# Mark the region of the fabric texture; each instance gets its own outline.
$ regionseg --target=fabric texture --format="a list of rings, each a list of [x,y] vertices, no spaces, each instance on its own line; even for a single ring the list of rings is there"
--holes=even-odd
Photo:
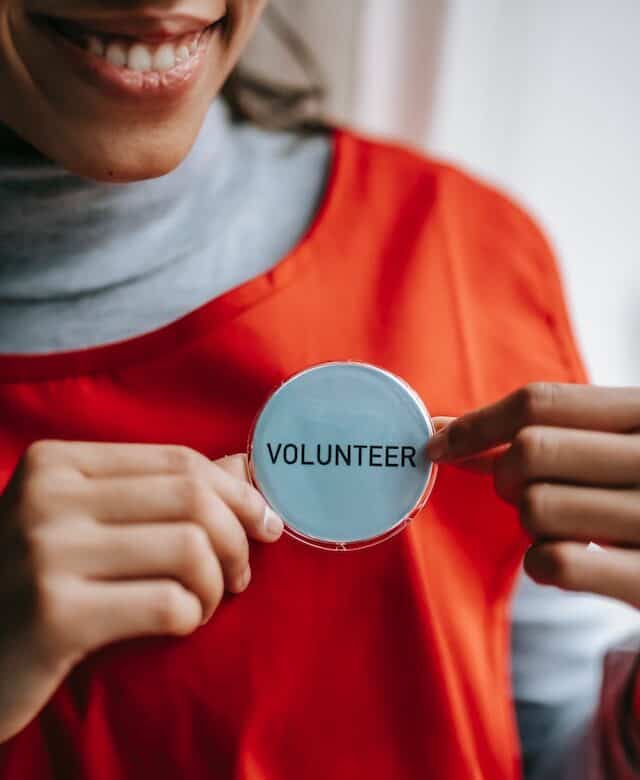
[[[446,780],[516,780],[521,769],[509,677],[509,597],[526,542],[514,511],[496,498],[489,479],[443,467],[431,500],[405,533],[379,547],[351,555],[310,549],[287,537],[275,547],[252,546],[253,584],[243,596],[226,598],[213,620],[186,639],[143,640],[110,646],[88,658],[71,675],[37,719],[0,750],[0,776],[39,780],[69,776],[91,780],[116,777],[290,779],[431,777]],[[334,136],[330,180],[321,208],[306,236],[273,268],[212,300],[190,314],[155,331],[111,345],[48,355],[0,356],[0,479],[7,479],[27,444],[39,438],[183,443],[213,457],[244,450],[251,422],[271,390],[293,373],[323,360],[358,360],[374,363],[403,377],[418,391],[434,414],[459,414],[535,380],[585,381],[548,244],[527,216],[502,196],[452,168],[426,160],[406,150],[339,131]]]
[[[301,238],[316,211],[324,190],[330,155],[330,142],[325,134],[304,138],[287,133],[268,133],[248,124],[233,126],[222,99],[213,103],[193,149],[182,164],[168,175],[148,181],[117,185],[89,181],[42,159],[19,160],[0,155],[0,353],[43,352],[79,348],[122,339],[162,326],[276,264]]]

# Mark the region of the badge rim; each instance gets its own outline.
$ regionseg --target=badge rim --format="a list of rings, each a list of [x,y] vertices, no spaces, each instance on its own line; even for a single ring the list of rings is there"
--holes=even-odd
[[[305,375],[321,369],[343,366],[356,366],[372,370],[399,384],[416,405],[424,417],[431,437],[435,435],[435,428],[432,417],[426,405],[415,389],[407,381],[390,371],[370,363],[359,361],[328,361],[313,365],[295,373],[272,390],[256,414],[250,427],[247,445],[247,470],[251,483],[259,492],[269,507],[275,511],[263,493],[255,473],[254,460],[254,437],[258,423],[269,404],[287,386]],[[330,541],[305,534],[290,525],[286,518],[282,518],[286,535],[311,547],[332,551],[352,551],[366,549],[381,544],[402,532],[427,504],[436,482],[438,471],[438,464],[431,462],[429,475],[424,489],[413,508],[393,526],[382,534],[370,538],[346,542]]]

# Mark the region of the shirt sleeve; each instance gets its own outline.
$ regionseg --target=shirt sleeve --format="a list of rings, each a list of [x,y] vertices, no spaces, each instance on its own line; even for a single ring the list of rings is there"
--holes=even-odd
[[[527,780],[623,780],[637,775],[625,773],[618,767],[633,766],[633,754],[629,752],[626,724],[632,724],[627,733],[640,735],[640,718],[636,724],[623,716],[630,711],[629,697],[630,683],[636,677],[632,665],[637,656],[635,645],[626,638],[640,631],[639,614],[625,605],[589,594],[566,593],[556,588],[541,587],[523,575],[512,608],[512,670],[517,714]]]
[[[561,764],[561,772],[539,778],[543,780],[559,779],[570,780],[638,780],[640,776],[637,747],[640,741],[638,662],[640,650],[640,636],[611,650],[604,659],[603,681],[598,709],[588,722],[585,731],[575,743]]]
[[[640,655],[640,636],[610,651],[605,658],[603,682],[599,710],[594,720],[592,745],[594,754],[590,764],[591,774],[588,780],[638,780],[640,773],[637,746],[640,742],[640,707],[638,670]]]

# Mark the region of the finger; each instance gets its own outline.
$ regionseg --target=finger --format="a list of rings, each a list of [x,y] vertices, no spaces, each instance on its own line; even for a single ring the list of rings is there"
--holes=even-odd
[[[525,559],[525,569],[534,580],[541,584],[551,585],[571,591],[590,592],[621,600],[637,608],[640,607],[640,552],[610,548],[592,550],[581,544],[568,542],[553,542],[534,546],[528,552]]]
[[[134,479],[120,479],[102,480],[92,484],[85,501],[96,520],[105,525],[141,525],[163,523],[174,524],[189,523],[201,526],[208,536],[209,542],[220,562],[228,589],[237,591],[244,579],[248,577],[249,559],[249,549],[246,532],[234,512],[205,478],[195,479],[169,476],[163,477],[154,476]]]
[[[192,633],[202,624],[204,616],[199,599],[175,580],[164,579],[135,582],[90,583],[83,588],[74,615],[76,630],[84,646],[93,649],[115,641],[153,635],[171,635],[182,636]]]
[[[50,441],[41,441],[30,448],[31,456],[36,459],[74,468],[85,476],[92,478],[107,478],[123,476],[137,476],[155,474],[189,474],[209,466],[210,462],[205,456],[190,448],[176,445],[134,444],[84,442]]]
[[[510,442],[521,428],[532,425],[553,426],[622,433],[636,430],[640,425],[640,390],[633,388],[604,388],[591,386],[548,383],[536,383],[521,389],[494,404],[460,417],[449,425],[429,442],[428,453],[432,460],[443,461],[469,457],[496,446]]]
[[[502,446],[493,448],[470,458],[455,461],[454,466],[473,473],[487,475],[493,473],[496,458],[505,452],[508,447]],[[436,432],[443,430],[457,418],[451,417],[435,417],[433,421]]]
[[[221,600],[224,590],[223,572],[219,561],[202,526],[188,523],[138,525],[117,527],[93,524],[81,534],[67,535],[57,542],[56,563],[63,572],[75,572],[93,580],[127,580],[145,578],[174,578],[200,599],[206,620],[212,615]],[[229,589],[240,593],[249,583],[237,578]],[[49,550],[56,545],[53,540]]]
[[[250,482],[247,458],[246,454],[233,454],[214,461],[215,465],[223,470],[233,477],[239,480]]]
[[[279,517],[269,506],[261,494],[248,480],[246,473],[246,459],[236,457],[227,462],[226,468],[215,467],[211,474],[211,480],[215,490],[236,515],[250,538],[265,542],[273,542],[280,538],[284,529],[283,521]],[[236,478],[232,473],[238,474],[242,473],[242,477]]]
[[[525,484],[534,481],[548,480],[596,486],[631,486],[640,483],[640,436],[542,427],[532,427],[524,429],[517,434],[511,447],[496,461],[494,471],[497,492],[508,501],[517,501]]]
[[[526,487],[520,502],[520,515],[522,523],[533,538],[549,540],[566,540],[640,546],[640,490],[611,490],[542,483],[536,483]]]
[[[233,479],[224,483],[219,482],[218,487],[221,493],[235,511],[250,537],[263,541],[266,533],[266,541],[274,541],[280,538],[284,529],[283,521],[269,506],[261,494],[252,483],[250,477],[247,456],[241,453],[224,457],[214,462],[216,467]]]
[[[211,462],[204,468],[199,468],[183,476],[148,476],[137,478],[115,478],[95,481],[84,485],[74,486],[75,490],[82,494],[81,503],[100,521],[110,523],[176,522],[183,520],[199,522],[209,517],[212,521],[219,520],[217,513],[229,519],[229,513],[221,508],[220,503],[226,504],[250,537],[263,542],[274,542],[281,536],[283,528],[282,521],[267,510],[266,502],[259,492],[247,482],[236,479]]]
[[[451,417],[441,416],[432,418],[432,420],[436,433],[444,429],[456,419],[456,417]]]
[[[501,454],[502,450],[494,450],[473,457],[457,460],[450,464],[451,467],[475,474],[486,475],[493,475],[495,468],[495,464],[497,457]]]

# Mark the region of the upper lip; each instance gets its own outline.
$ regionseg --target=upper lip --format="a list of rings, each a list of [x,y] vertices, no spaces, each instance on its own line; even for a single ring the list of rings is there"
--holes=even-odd
[[[67,16],[63,17],[55,14],[47,13],[48,17],[60,23],[65,23],[82,28],[88,33],[101,33],[107,35],[129,37],[152,43],[175,38],[192,33],[198,32],[220,20],[203,18],[180,14],[159,16],[150,14],[143,14],[102,17],[98,16],[74,17]]]

